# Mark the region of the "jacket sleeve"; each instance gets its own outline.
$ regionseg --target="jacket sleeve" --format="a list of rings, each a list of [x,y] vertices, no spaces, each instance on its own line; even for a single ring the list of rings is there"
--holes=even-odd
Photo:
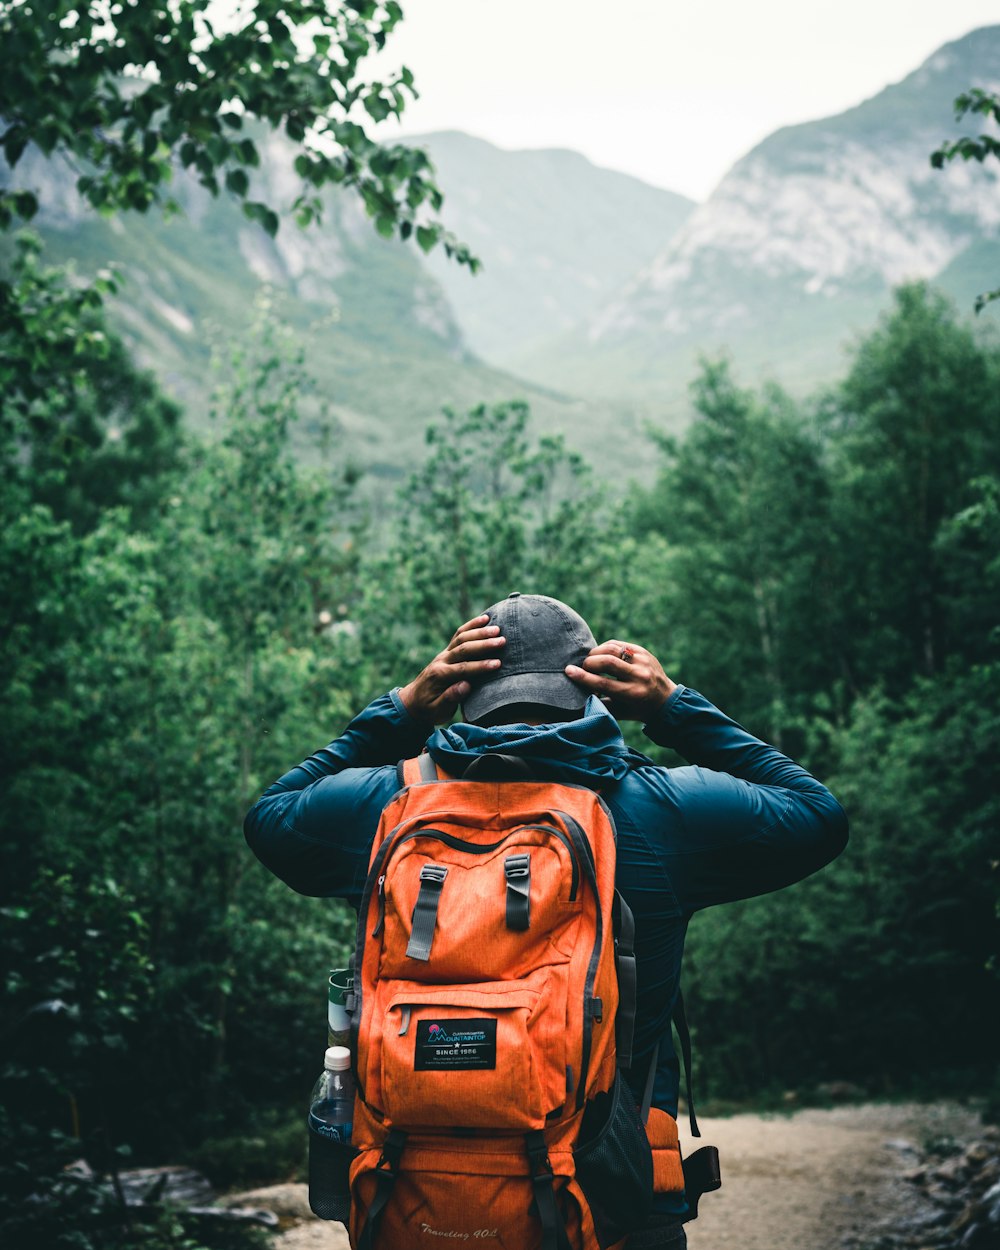
[[[753,736],[693,689],[680,686],[644,730],[655,743],[672,748],[690,762],[691,768],[657,769],[660,801],[670,807],[671,836],[666,851],[668,873],[682,909],[689,913],[706,906],[777,890],[822,868],[845,849],[849,827],[844,809],[825,786],[774,747]]]
[[[350,723],[342,735],[283,775],[266,790],[244,819],[244,833],[248,844],[262,863],[297,892],[308,895],[344,897],[355,902],[360,896],[367,872],[369,853],[381,812],[398,788],[396,763],[420,752],[434,726],[412,719],[395,690],[376,699]]]

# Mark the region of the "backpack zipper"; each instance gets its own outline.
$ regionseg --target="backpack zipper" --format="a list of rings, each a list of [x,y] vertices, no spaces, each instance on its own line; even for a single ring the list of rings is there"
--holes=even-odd
[[[579,878],[578,853],[567,834],[555,826],[541,824],[517,826],[497,842],[488,844],[472,843],[439,830],[424,829],[410,833],[397,840],[397,847],[414,838],[427,836],[442,842],[454,849],[473,854],[484,854],[497,850],[512,836],[522,830],[536,830],[552,834],[565,846],[569,856],[571,868],[571,884],[569,902],[575,901],[578,893]]]

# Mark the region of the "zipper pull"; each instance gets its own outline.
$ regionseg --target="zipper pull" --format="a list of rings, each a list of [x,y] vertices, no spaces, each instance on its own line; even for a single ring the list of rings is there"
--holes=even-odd
[[[377,885],[378,911],[376,924],[371,934],[372,937],[377,937],[383,928],[385,916],[385,898],[384,891],[385,875],[383,874],[378,879]]]
[[[401,1024],[398,1032],[398,1036],[405,1036],[408,1031],[411,1019],[412,1008],[408,1003],[401,1006]]]

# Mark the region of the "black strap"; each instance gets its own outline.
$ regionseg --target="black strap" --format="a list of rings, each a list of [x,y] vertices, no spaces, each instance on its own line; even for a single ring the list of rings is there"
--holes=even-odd
[[[660,1046],[659,1039],[655,1045],[651,1057],[640,1110],[640,1117],[643,1124],[647,1123],[651,1106]]]
[[[692,1068],[691,1040],[685,1012],[682,993],[679,988],[672,1015],[672,1019],[680,1041],[685,1072],[686,1092],[690,1127],[692,1136],[697,1137],[701,1136],[697,1123],[694,1105],[691,1074]]]
[[[407,1137],[406,1133],[394,1128],[388,1133],[378,1165],[374,1173],[376,1181],[376,1190],[358,1246],[356,1250],[374,1250],[375,1240],[383,1212],[390,1198],[398,1174],[401,1158]]]
[[[504,858],[504,870],[506,881],[506,926],[513,931],[527,931],[530,926],[530,853],[520,853]]]
[[[542,1130],[534,1130],[526,1133],[526,1145],[533,1188],[535,1209],[542,1226],[541,1250],[570,1250],[564,1222],[556,1203],[553,1185],[554,1179]]]
[[[499,753],[487,753],[476,757],[463,772],[463,779],[476,780],[531,779],[532,775],[529,765],[522,757]]]
[[[697,1218],[700,1198],[706,1193],[718,1190],[721,1186],[721,1173],[718,1149],[713,1146],[704,1146],[685,1158],[682,1164],[685,1187],[685,1196],[690,1213],[685,1217],[685,1222]]]
[[[440,864],[425,864],[420,873],[420,887],[411,922],[411,935],[406,951],[408,958],[425,962],[429,960],[441,894],[448,869]]]
[[[617,1061],[620,1068],[627,1069],[631,1067],[637,1004],[637,980],[635,950],[635,924],[633,914],[621,894],[616,889],[613,900],[612,911],[616,967],[619,992],[619,1002],[615,1022]]]

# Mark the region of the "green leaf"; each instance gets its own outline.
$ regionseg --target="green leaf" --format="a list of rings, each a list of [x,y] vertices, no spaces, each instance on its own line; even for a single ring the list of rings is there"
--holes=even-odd
[[[375,222],[376,230],[382,237],[389,238],[393,237],[395,230],[395,224],[392,216],[385,214],[381,214],[376,217]]]
[[[372,92],[365,96],[363,102],[365,110],[377,122],[383,121],[391,115],[393,111],[391,104],[377,92]]]
[[[975,302],[975,312],[978,316],[986,306],[992,302],[1000,299],[1000,287],[991,291],[983,293],[977,296]]]
[[[440,227],[434,226],[418,226],[416,230],[416,235],[418,244],[425,253],[429,253],[433,248],[437,242],[440,234]]]
[[[225,182],[229,191],[241,197],[247,194],[249,186],[249,177],[243,169],[238,168],[229,171],[226,175]]]
[[[236,146],[236,150],[239,158],[242,163],[251,167],[256,168],[260,166],[260,159],[258,151],[253,141],[249,139],[241,140]]]
[[[3,139],[3,148],[8,165],[12,167],[16,165],[28,143],[28,130],[13,125],[5,133]]]
[[[20,218],[26,221],[34,217],[39,209],[38,201],[34,193],[28,191],[14,192],[13,201],[15,211]]]

